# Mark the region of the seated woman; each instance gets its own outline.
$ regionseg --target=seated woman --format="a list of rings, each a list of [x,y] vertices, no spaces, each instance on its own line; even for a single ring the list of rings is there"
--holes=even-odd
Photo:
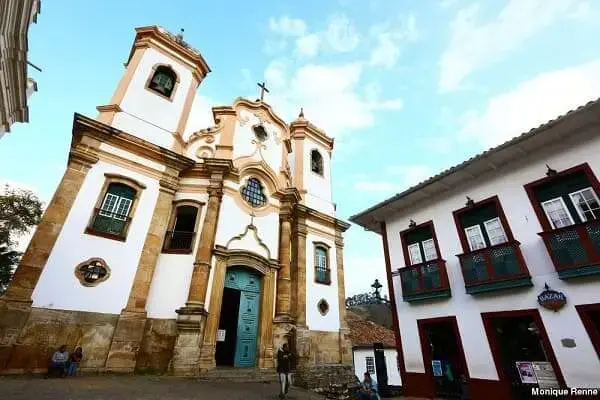
[[[64,377],[66,372],[66,364],[69,358],[69,354],[67,350],[67,345],[62,345],[53,355],[50,363],[48,368],[48,372],[46,376],[47,377],[58,374],[60,377]]]
[[[365,372],[363,381],[361,383],[361,387],[359,392],[361,400],[379,400],[379,397],[377,393],[377,385],[376,380],[372,379],[369,372]]]
[[[73,353],[71,355],[68,366],[67,371],[68,376],[76,376],[80,361],[81,361],[83,356],[82,349],[81,347],[77,347]]]

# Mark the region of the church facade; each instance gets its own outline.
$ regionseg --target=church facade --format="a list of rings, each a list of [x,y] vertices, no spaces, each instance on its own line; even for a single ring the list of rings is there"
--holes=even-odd
[[[287,125],[262,98],[254,102],[240,97],[230,105],[211,108],[215,124],[183,138],[195,94],[210,69],[200,53],[178,37],[156,26],[138,28],[124,74],[109,104],[99,106],[96,120],[75,113],[68,166],[0,304],[0,373],[19,373],[45,369],[50,353],[61,344],[84,347],[83,371],[157,371],[194,376],[221,366],[273,369],[277,350],[286,341],[296,353],[299,370],[321,365],[352,365],[351,347],[345,317],[343,255],[343,233],[350,225],[337,219],[331,192],[331,157],[334,141],[304,118],[303,114]]]

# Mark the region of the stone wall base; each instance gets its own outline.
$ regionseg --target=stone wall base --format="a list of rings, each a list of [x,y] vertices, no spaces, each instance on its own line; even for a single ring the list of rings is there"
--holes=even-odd
[[[5,374],[14,373],[25,373],[46,371],[52,353],[64,343],[71,352],[77,346],[82,346],[84,353],[84,358],[81,365],[83,369],[91,369],[98,370],[104,367],[116,324],[117,326],[118,315],[38,308],[32,308],[28,307],[27,316],[23,326],[17,334],[6,328],[1,332],[0,343],[0,372]],[[4,311],[0,310],[0,321],[7,324],[15,310]]]
[[[344,400],[353,398],[352,395],[359,386],[358,378],[355,376],[352,365],[332,364],[323,364],[325,365],[304,366],[297,368],[294,385],[314,391],[322,395],[327,399],[335,399]]]

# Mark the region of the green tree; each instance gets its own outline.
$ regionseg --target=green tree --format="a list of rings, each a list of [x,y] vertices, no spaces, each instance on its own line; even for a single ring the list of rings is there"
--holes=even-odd
[[[42,203],[37,196],[32,191],[10,187],[8,184],[0,193],[0,294],[4,293],[16,266],[22,254],[15,250],[16,241],[21,236],[29,232],[31,228],[38,224],[42,215]]]

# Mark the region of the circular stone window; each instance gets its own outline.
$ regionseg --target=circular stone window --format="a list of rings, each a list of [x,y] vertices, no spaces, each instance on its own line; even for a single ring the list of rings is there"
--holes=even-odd
[[[252,177],[247,180],[245,185],[241,189],[241,194],[244,200],[253,207],[257,208],[261,207],[265,205],[267,201],[267,197],[264,193],[264,189],[261,183],[257,178]]]
[[[325,299],[321,299],[318,304],[317,306],[320,313],[324,316],[328,313],[329,309],[329,305],[327,301]]]
[[[252,127],[254,134],[259,141],[263,142],[268,139],[268,134],[265,129],[263,125],[259,124]]]
[[[95,286],[109,278],[110,274],[110,269],[102,258],[91,258],[76,266],[75,271],[75,275],[82,285],[90,287]]]

